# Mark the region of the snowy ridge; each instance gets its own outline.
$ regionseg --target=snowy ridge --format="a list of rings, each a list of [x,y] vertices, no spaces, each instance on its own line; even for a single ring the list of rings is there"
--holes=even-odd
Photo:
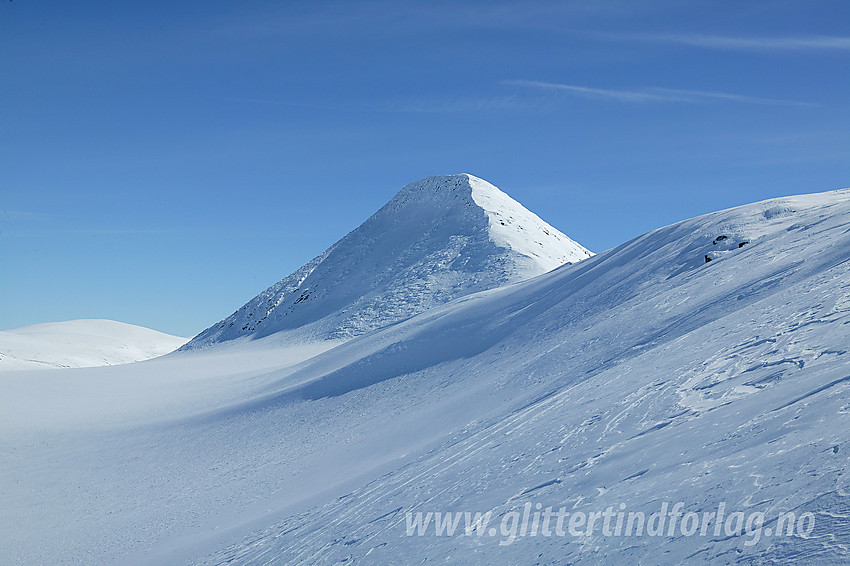
[[[591,256],[590,252],[533,214],[494,186],[469,174],[431,177],[407,185],[372,217],[309,263],[254,298],[228,318],[199,334],[183,349],[192,349],[241,337],[261,338],[278,332],[289,344],[307,341],[347,339],[419,313],[461,296],[533,277],[568,262],[576,262]]]
[[[89,367],[122,364],[145,360],[169,353],[186,343],[188,339],[167,334],[139,326],[104,319],[84,319],[63,322],[39,324],[0,332],[0,370],[13,370],[55,368]]]
[[[405,446],[398,454],[410,454],[418,439],[423,450],[374,475],[376,479],[304,513],[290,513],[200,561],[205,564],[254,561],[272,555],[278,563],[390,562],[402,555],[407,562],[586,564],[652,563],[677,565],[695,558],[707,563],[843,563],[850,559],[850,476],[846,473],[850,432],[850,189],[777,199],[703,216],[658,229],[589,260],[513,287],[467,298],[337,348],[281,382],[276,404],[286,398],[293,410],[304,400],[368,416],[368,427],[397,428],[392,432],[356,434],[348,425],[347,434],[375,450],[369,439]],[[404,537],[406,511],[492,511],[496,519],[528,502],[593,512],[623,504],[647,514],[658,511],[660,501],[685,502],[688,511],[705,514],[724,502],[733,510],[765,512],[769,520],[788,510],[814,512],[818,521],[812,537],[769,539],[749,547],[746,537],[606,537],[597,529],[594,537],[527,537],[503,547],[504,537]],[[438,430],[445,431],[439,443],[426,442]],[[270,402],[251,405],[274,411]]]

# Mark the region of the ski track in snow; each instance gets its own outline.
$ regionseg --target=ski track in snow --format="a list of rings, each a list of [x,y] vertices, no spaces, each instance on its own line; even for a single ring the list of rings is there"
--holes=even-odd
[[[850,551],[850,442],[850,190],[772,200],[712,214],[658,229],[609,251],[532,279],[464,297],[352,340],[283,348],[274,340],[233,340],[218,349],[184,352],[132,366],[72,371],[58,397],[56,379],[46,372],[4,375],[0,382],[0,453],[3,554],[14,562],[87,563],[309,564],[366,563],[680,563],[687,560],[721,563],[847,562]],[[506,547],[490,536],[404,536],[406,511],[493,511],[494,520],[528,502],[594,512],[626,502],[629,511],[655,512],[662,501],[684,501],[687,511],[712,511],[723,501],[732,511],[815,512],[816,528],[809,537],[767,538],[750,547],[742,537],[523,537]]]

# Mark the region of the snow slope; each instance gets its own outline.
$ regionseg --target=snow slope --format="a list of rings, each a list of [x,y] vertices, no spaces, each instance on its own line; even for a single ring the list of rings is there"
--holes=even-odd
[[[344,343],[282,348],[272,339],[230,342],[213,349],[182,352],[128,366],[73,370],[73,386],[53,372],[10,373],[0,380],[0,553],[13,563],[216,564],[456,563],[621,564],[847,562],[850,545],[850,213],[850,189],[768,201],[707,215],[658,229],[607,252],[526,281],[469,295]],[[730,510],[815,513],[816,527],[809,537],[765,537],[750,547],[742,536],[654,537],[523,537],[504,547],[502,536],[405,536],[405,512],[493,511],[494,521],[527,503],[593,512],[624,503],[630,510],[656,511],[662,501],[684,502],[688,511],[708,512],[724,501]]]
[[[86,319],[61,322],[38,324],[0,332],[0,371],[28,369],[86,367],[122,364],[144,360],[163,355],[173,351],[188,341],[184,338],[170,335],[142,327],[109,320],[97,319]]]
[[[349,338],[408,317],[461,296],[535,276],[566,263],[588,258],[593,254],[533,214],[490,183],[466,174],[426,178],[408,185],[368,220],[306,265],[251,300],[231,316],[201,333],[186,346],[186,350],[245,336],[256,338],[278,333],[289,343],[313,340]]]

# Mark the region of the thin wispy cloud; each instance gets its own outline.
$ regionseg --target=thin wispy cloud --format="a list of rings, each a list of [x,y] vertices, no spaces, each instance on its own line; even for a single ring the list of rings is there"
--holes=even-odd
[[[506,110],[524,107],[526,103],[518,97],[510,96],[503,96],[499,97],[483,97],[479,98],[469,97],[447,98],[431,97],[433,98],[400,99],[386,102],[372,108],[372,110],[389,112],[412,113],[462,113],[499,110]]]
[[[180,235],[193,232],[189,228],[161,229],[156,228],[150,229],[113,229],[105,228],[101,229],[95,228],[63,228],[40,228],[37,230],[25,228],[23,229],[5,230],[2,235],[7,238],[19,238],[23,239],[42,238],[50,238],[58,235],[75,236],[143,236],[166,235]]]
[[[530,103],[521,97],[513,96],[451,97],[432,96],[428,97],[401,98],[355,102],[321,103],[294,101],[285,99],[263,98],[231,97],[228,99],[244,103],[283,106],[326,111],[380,113],[450,114],[505,110],[527,107]]]
[[[17,220],[28,221],[33,220],[48,219],[54,215],[40,212],[17,210],[2,210],[0,213],[0,218],[7,220]]]
[[[593,100],[607,100],[628,103],[701,103],[715,101],[721,101],[761,105],[811,107],[816,105],[807,102],[759,97],[713,91],[675,89],[655,87],[631,90],[598,88],[578,85],[565,84],[526,80],[512,80],[501,82],[506,85],[561,92],[568,95]]]
[[[403,36],[415,32],[432,31],[507,30],[541,30],[558,31],[563,28],[558,22],[611,15],[621,18],[657,9],[648,4],[629,0],[583,0],[568,2],[557,0],[501,0],[486,2],[457,2],[449,0],[426,2],[400,2],[396,0],[363,0],[356,2],[275,3],[243,11],[237,19],[231,16],[205,28],[200,35],[243,40],[271,37],[298,37],[317,34],[336,36]]]
[[[812,36],[780,37],[734,36],[703,34],[600,34],[599,37],[611,40],[676,44],[710,49],[729,50],[770,51],[794,51],[839,50],[850,51],[850,36]]]

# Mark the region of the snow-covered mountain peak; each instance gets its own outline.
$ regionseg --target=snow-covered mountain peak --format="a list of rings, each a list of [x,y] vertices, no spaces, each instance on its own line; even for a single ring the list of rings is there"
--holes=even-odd
[[[241,337],[262,337],[282,332],[288,342],[349,338],[419,313],[458,297],[539,275],[568,262],[577,262],[593,254],[523,207],[493,185],[468,174],[429,177],[407,185],[369,219],[317,257],[252,300],[228,318],[200,334],[188,345],[188,349]]]
[[[414,219],[421,221],[426,217],[443,221],[453,217],[481,227],[486,227],[490,240],[499,247],[511,249],[528,258],[542,273],[569,262],[573,262],[592,256],[590,252],[544,221],[491,183],[467,173],[428,177],[406,185],[375,216],[398,214],[400,222],[411,223]]]

